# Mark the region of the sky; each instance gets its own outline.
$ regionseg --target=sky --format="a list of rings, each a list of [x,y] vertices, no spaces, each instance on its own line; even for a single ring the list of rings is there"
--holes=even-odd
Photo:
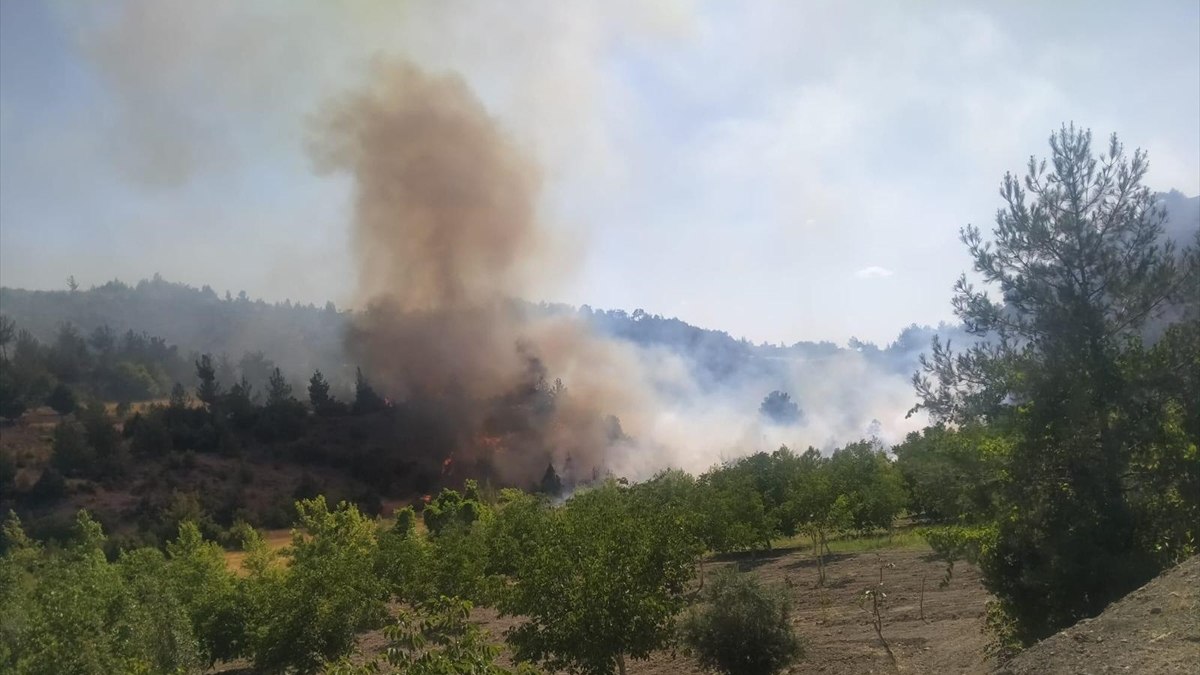
[[[310,151],[315,117],[328,100],[364,82],[373,60],[406,59],[431,72],[461,75],[508,134],[541,167],[540,220],[561,245],[561,257],[527,298],[663,314],[760,342],[863,339],[886,344],[907,324],[951,320],[950,286],[970,264],[957,233],[966,223],[989,226],[1000,203],[997,190],[1005,171],[1021,172],[1030,155],[1046,155],[1049,132],[1069,121],[1149,151],[1151,188],[1200,194],[1200,4],[1194,1],[1104,2],[609,2],[382,2],[124,0],[111,3],[0,1],[0,285],[60,289],[71,274],[85,287],[115,278],[132,281],[159,273],[168,279],[276,300],[354,304],[355,278],[350,232],[352,186],[346,177],[315,171]]]

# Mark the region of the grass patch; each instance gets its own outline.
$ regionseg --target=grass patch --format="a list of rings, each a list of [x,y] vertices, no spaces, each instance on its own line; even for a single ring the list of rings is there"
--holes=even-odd
[[[844,535],[828,539],[827,543],[830,553],[857,553],[890,549],[928,549],[928,543],[917,533],[916,528],[904,527],[887,532],[882,532],[863,535]],[[803,535],[799,535],[772,542],[773,548],[811,548],[812,544],[811,538]]]

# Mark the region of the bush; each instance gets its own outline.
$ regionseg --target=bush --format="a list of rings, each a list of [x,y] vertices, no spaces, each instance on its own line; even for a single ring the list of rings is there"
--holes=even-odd
[[[386,615],[385,603],[387,591],[384,581],[375,574],[378,546],[374,524],[345,502],[329,511],[323,496],[297,503],[298,522],[288,554],[288,565],[275,565],[260,540],[248,543],[249,645],[256,669],[270,672],[292,670],[304,673],[316,671],[324,661],[337,659],[349,653],[357,633],[379,625]]]
[[[779,672],[803,654],[803,645],[790,627],[788,599],[781,593],[770,593],[752,577],[725,570],[714,578],[705,598],[706,604],[688,612],[681,626],[681,640],[694,654],[703,667],[731,675],[771,675]]]

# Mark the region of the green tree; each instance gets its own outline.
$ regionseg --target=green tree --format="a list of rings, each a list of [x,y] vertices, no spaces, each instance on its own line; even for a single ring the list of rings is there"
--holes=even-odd
[[[500,647],[489,642],[486,633],[469,619],[471,605],[468,601],[443,597],[414,609],[401,607],[395,622],[383,628],[387,643],[383,656],[362,665],[355,665],[346,660],[326,668],[328,675],[369,675],[393,673],[397,675],[514,675],[535,673],[532,668],[522,663],[515,670],[497,664]]]
[[[907,497],[903,484],[903,477],[881,447],[870,441],[860,441],[835,450],[829,459],[828,468],[834,494],[845,502],[849,517],[848,526],[860,532],[891,528],[894,521],[907,504]]]
[[[921,404],[938,422],[1000,421],[1013,431],[1014,438],[1002,488],[1003,508],[996,524],[995,546],[980,556],[985,581],[1022,642],[1030,642],[1100,611],[1110,601],[1139,586],[1175,558],[1195,549],[1196,524],[1172,532],[1155,529],[1136,496],[1142,486],[1154,485],[1158,468],[1176,465],[1143,462],[1151,437],[1167,441],[1168,453],[1184,459],[1198,439],[1164,429],[1171,403],[1125,366],[1139,361],[1141,327],[1181,293],[1194,292],[1194,268],[1181,269],[1171,243],[1161,241],[1164,212],[1143,182],[1149,164],[1143,151],[1128,157],[1114,135],[1105,154],[1093,155],[1091,133],[1070,126],[1052,134],[1050,164],[1031,159],[1024,180],[1006,174],[1001,187],[1003,202],[990,241],[970,225],[961,234],[985,287],[977,289],[963,276],[955,287],[954,311],[971,333],[987,339],[958,354],[934,341],[932,355],[914,379]],[[1198,497],[1193,493],[1167,509],[1179,515]],[[1158,399],[1154,415],[1142,415],[1144,400]]]
[[[209,664],[219,660],[229,660],[241,656],[246,648],[247,608],[238,581],[226,563],[223,549],[214,542],[204,540],[199,527],[195,521],[184,521],[179,526],[177,538],[166,545],[167,561],[166,571],[171,593],[178,598],[188,614],[198,640],[200,652]]]
[[[519,658],[578,673],[607,674],[617,669],[624,674],[627,658],[640,659],[666,644],[674,633],[676,613],[683,607],[685,586],[693,578],[700,547],[693,537],[671,520],[642,510],[628,488],[612,482],[576,495],[561,508],[548,512],[517,565],[499,605],[504,613],[525,618],[507,635]]]
[[[431,550],[425,539],[416,533],[416,515],[411,506],[396,510],[393,527],[379,535],[378,553],[376,563],[376,574],[387,583],[390,596],[404,602],[419,603],[429,599],[432,594],[429,568]]]
[[[320,370],[316,370],[309,381],[308,389],[309,401],[314,411],[318,414],[323,414],[330,409],[331,405],[334,401],[329,392],[330,387]]]
[[[468,526],[486,515],[488,508],[480,498],[476,481],[468,480],[465,485],[463,494],[451,489],[443,489],[425,508],[422,515],[425,525],[431,534],[438,535],[445,529],[454,525]]]
[[[705,593],[704,604],[691,610],[681,622],[681,639],[703,667],[730,675],[772,675],[781,671],[803,655],[803,645],[791,628],[789,603],[782,589],[769,590],[761,586],[754,577],[726,569],[717,575]]]
[[[74,392],[70,387],[63,383],[59,383],[46,399],[46,404],[61,415],[67,415],[75,411],[78,405]]]
[[[0,671],[18,673],[170,673],[197,672],[199,663],[195,640],[185,611],[163,582],[162,554],[150,548],[123,554],[116,564],[108,563],[103,550],[105,538],[99,524],[82,511],[78,514],[73,537],[63,549],[44,549],[24,535],[19,522],[12,515],[4,526],[6,552],[0,559],[0,607],[4,607],[0,627]]]
[[[776,529],[774,514],[769,511],[762,494],[756,487],[750,465],[743,459],[725,466],[715,467],[701,476],[698,481],[698,489],[703,496],[698,500],[703,520],[702,539],[709,549],[720,552],[748,550],[759,548],[768,550]]]
[[[272,371],[268,379],[267,390],[267,406],[278,406],[294,400],[292,397],[292,388],[280,371],[276,366]]]
[[[1001,431],[997,425],[989,426],[973,424],[960,427],[937,425],[909,434],[903,442],[893,448],[898,469],[910,494],[909,510],[913,515],[929,521],[966,524],[983,522],[995,518],[997,506],[996,501],[1010,449],[1012,436]]]
[[[759,413],[765,418],[777,424],[793,424],[799,422],[802,418],[802,413],[798,405],[793,401],[788,393],[776,390],[769,393],[760,404]]]
[[[256,668],[272,672],[291,669],[301,672],[315,672],[324,661],[337,659],[348,653],[358,632],[379,625],[385,616],[386,585],[374,570],[378,549],[375,526],[352,505],[343,502],[334,510],[329,510],[322,495],[314,499],[297,501],[298,527],[294,530],[286,566],[274,565],[259,545],[251,544],[249,561],[250,647]]]
[[[221,393],[220,384],[216,378],[216,371],[210,354],[204,354],[195,363],[197,377],[199,384],[196,390],[196,398],[212,409],[220,399]]]

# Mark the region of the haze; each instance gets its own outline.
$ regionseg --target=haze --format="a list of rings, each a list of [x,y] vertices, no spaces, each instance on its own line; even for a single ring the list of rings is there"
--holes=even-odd
[[[950,320],[950,285],[969,263],[956,232],[967,222],[988,226],[998,203],[996,188],[1005,170],[1018,171],[1060,123],[1071,121],[1150,152],[1152,188],[1200,193],[1200,6],[1196,2],[1106,3],[867,3],[555,3],[189,3],[145,0],[105,4],[0,2],[0,285],[60,289],[73,274],[84,286],[153,275],[276,300],[355,303],[351,181],[314,171],[309,145],[321,102],[367,80],[371,60],[404,58],[433,73],[458,73],[522,150],[541,166],[539,219],[561,250],[529,299],[647,310],[762,341],[892,339],[903,325]]]

